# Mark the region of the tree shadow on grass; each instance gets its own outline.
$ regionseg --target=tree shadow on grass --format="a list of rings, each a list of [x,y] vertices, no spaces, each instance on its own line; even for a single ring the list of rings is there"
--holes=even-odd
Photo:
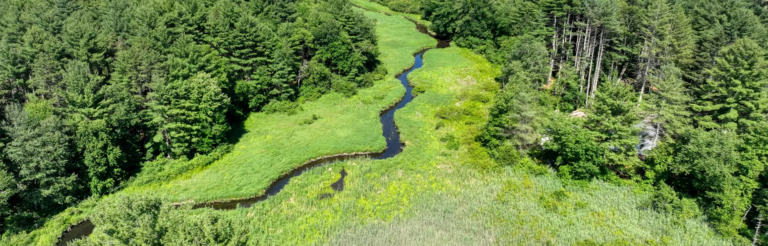
[[[234,144],[239,143],[240,139],[249,131],[245,128],[244,121],[239,121],[231,124],[231,129],[227,133],[227,139],[229,143]]]

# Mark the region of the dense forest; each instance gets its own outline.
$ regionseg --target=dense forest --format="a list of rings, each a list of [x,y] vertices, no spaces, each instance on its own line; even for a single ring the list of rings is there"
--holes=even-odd
[[[0,6],[0,110],[2,129],[0,133],[0,232],[10,233],[36,228],[50,216],[86,197],[108,194],[125,185],[134,174],[156,162],[187,159],[228,146],[227,134],[252,111],[276,112],[296,110],[298,102],[313,100],[332,90],[350,96],[360,87],[370,86],[384,71],[377,68],[377,52],[373,23],[359,13],[350,11],[347,1],[229,1],[195,0],[41,1],[1,0]]]
[[[503,75],[498,78],[503,87],[491,112],[491,119],[479,138],[499,163],[513,165],[526,158],[555,168],[562,179],[582,180],[599,179],[654,185],[656,190],[650,207],[688,219],[704,213],[717,231],[727,236],[741,235],[750,239],[764,237],[759,229],[768,210],[768,178],[765,167],[768,156],[768,87],[768,65],[766,58],[768,16],[763,2],[735,0],[718,1],[700,0],[594,0],[575,1],[545,0],[536,1],[514,0],[427,0],[420,3],[424,17],[432,22],[431,29],[461,46],[471,48],[501,66]]]

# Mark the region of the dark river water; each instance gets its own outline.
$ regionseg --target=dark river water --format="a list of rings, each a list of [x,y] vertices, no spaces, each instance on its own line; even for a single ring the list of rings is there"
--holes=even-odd
[[[255,203],[266,199],[279,193],[289,182],[294,177],[298,176],[311,169],[317,167],[332,163],[354,158],[387,159],[395,156],[401,152],[404,146],[400,139],[400,135],[394,120],[395,111],[404,107],[413,100],[412,92],[413,88],[408,82],[407,77],[411,72],[422,67],[423,63],[422,59],[424,52],[420,52],[415,55],[415,61],[413,66],[397,77],[406,90],[404,97],[394,106],[382,111],[380,118],[384,136],[386,140],[387,147],[383,152],[332,156],[311,161],[294,170],[290,173],[280,178],[271,184],[264,195],[254,197],[218,202],[202,203],[194,205],[193,208],[234,209],[241,207],[250,207]],[[333,189],[337,192],[343,190],[343,182],[346,175],[346,171],[342,169],[342,176],[334,185],[341,188]],[[324,193],[323,198],[327,198],[331,194],[325,195]]]
[[[89,220],[85,220],[74,226],[73,226],[60,237],[56,245],[59,246],[65,246],[70,241],[84,237],[90,235],[95,227]]]
[[[384,151],[379,153],[345,154],[316,159],[308,162],[272,183],[263,195],[240,199],[225,201],[195,204],[192,208],[211,208],[221,210],[228,210],[235,209],[239,207],[247,208],[258,202],[262,201],[280,192],[289,182],[292,178],[300,175],[313,168],[340,161],[356,158],[387,159],[395,156],[400,153],[405,146],[400,140],[400,134],[394,120],[394,115],[397,110],[404,107],[413,100],[412,92],[413,88],[409,83],[407,77],[411,72],[422,67],[424,50],[414,55],[414,65],[397,76],[397,78],[405,88],[406,92],[403,98],[394,106],[384,110],[380,116],[380,120],[387,147]],[[85,237],[91,234],[95,226],[88,219],[72,227],[63,233],[56,246],[65,246],[69,241]],[[450,42],[446,40],[441,40],[428,30],[426,26],[412,20],[409,20],[416,24],[416,30],[422,33],[429,35],[437,40],[436,48],[444,48],[450,46]],[[344,188],[344,181],[348,173],[343,168],[340,173],[341,177],[330,186],[335,192],[341,192]],[[333,197],[332,193],[322,194],[319,198],[321,199]]]

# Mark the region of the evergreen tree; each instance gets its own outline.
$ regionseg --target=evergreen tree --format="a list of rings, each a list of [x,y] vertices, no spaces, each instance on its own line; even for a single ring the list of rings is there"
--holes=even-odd
[[[297,60],[293,50],[288,41],[283,39],[275,49],[273,56],[273,62],[271,69],[274,73],[272,76],[268,94],[270,98],[281,100],[290,100],[295,95],[291,86],[295,81],[295,79],[297,72]]]
[[[5,154],[11,162],[10,170],[19,176],[18,181],[23,188],[20,194],[25,204],[37,211],[48,211],[59,206],[70,204],[74,202],[80,187],[78,183],[77,167],[73,162],[73,152],[71,148],[71,138],[65,133],[66,128],[62,122],[54,116],[48,116],[44,118],[36,118],[16,104],[6,108],[6,121],[3,128],[11,139],[4,149]]]
[[[696,47],[694,57],[695,62],[689,67],[683,67],[689,78],[696,82],[698,86],[705,84],[710,75],[706,71],[712,68],[716,61],[719,51],[726,46],[733,43],[738,39],[745,38],[749,38],[764,44],[767,36],[765,27],[761,24],[759,19],[749,7],[747,1],[737,0],[711,1],[697,0],[689,0],[685,1],[681,1],[692,20],[692,25],[697,37]]]
[[[225,134],[229,129],[229,125],[226,120],[226,111],[229,100],[219,87],[217,81],[205,73],[199,73],[192,78],[185,80],[174,80],[165,85],[160,85],[151,97],[153,98],[151,107],[153,118],[152,123],[156,131],[155,135],[152,140],[151,147],[154,151],[159,151],[169,157],[191,156],[195,153],[208,153],[219,143],[224,140]]]
[[[515,150],[522,153],[526,152],[528,148],[539,142],[540,137],[539,133],[542,128],[541,115],[541,110],[538,105],[537,91],[532,89],[526,84],[517,83],[500,92],[496,102],[490,112],[491,119],[485,128],[480,138],[481,138],[485,145],[493,149],[499,148],[503,145],[509,145],[513,146]]]
[[[643,138],[639,148],[642,155],[647,150],[651,150],[657,145],[659,141],[670,141],[677,137],[685,129],[690,127],[691,119],[691,113],[688,106],[692,99],[685,88],[686,84],[682,79],[682,72],[677,68],[672,65],[667,65],[649,75],[648,80],[652,88],[647,100],[643,105],[641,114],[645,117],[643,124],[646,126],[641,134]]]
[[[64,76],[67,92],[64,96],[67,106],[66,113],[69,123],[75,131],[76,143],[83,162],[88,168],[89,186],[92,193],[97,194],[105,194],[117,187],[120,181],[126,180],[131,163],[139,160],[130,158],[136,156],[139,149],[134,146],[136,139],[130,132],[139,120],[134,113],[136,109],[131,105],[132,101],[127,91],[122,86],[120,91],[111,90],[114,86],[104,86],[102,77],[92,74],[86,63],[73,61],[68,66]]]
[[[751,171],[753,163],[744,161],[739,150],[743,143],[734,132],[706,131],[698,129],[685,132],[676,146],[674,162],[669,168],[673,176],[666,181],[679,189],[690,194],[698,194],[702,202],[709,219],[720,232],[729,236],[735,236],[741,220],[743,213],[751,203],[752,192],[759,186],[756,180],[758,173]]]
[[[635,107],[636,97],[631,86],[621,83],[606,83],[597,94],[592,107],[588,116],[588,120],[585,126],[598,134],[597,140],[605,150],[604,157],[615,172],[622,176],[627,176],[634,175],[637,170],[642,164],[636,156],[635,146],[638,142],[638,135],[639,129],[634,127],[638,120]]]
[[[739,39],[734,44],[724,47],[718,54],[716,65],[707,71],[710,77],[698,90],[700,97],[692,107],[693,111],[697,113],[696,119],[699,126],[709,129],[718,129],[735,130],[739,132],[744,132],[759,122],[764,122],[768,99],[764,91],[765,87],[768,86],[768,64],[765,60],[765,51],[751,39]]]
[[[682,12],[683,11],[679,5],[673,6],[665,0],[650,0],[645,10],[641,16],[641,31],[643,39],[642,45],[640,45],[639,66],[637,73],[637,81],[641,83],[639,101],[642,101],[644,93],[651,87],[648,80],[652,73],[658,73],[662,66],[670,64],[676,64],[679,66],[685,66],[689,65],[694,45],[694,40],[692,34],[692,28],[688,20]]]

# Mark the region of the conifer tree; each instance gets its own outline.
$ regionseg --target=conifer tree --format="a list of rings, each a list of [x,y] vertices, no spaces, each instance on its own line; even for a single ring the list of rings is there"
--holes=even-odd
[[[11,162],[10,170],[19,176],[18,181],[23,188],[21,195],[26,205],[39,211],[47,211],[52,208],[73,203],[79,190],[77,168],[73,162],[73,152],[71,148],[71,138],[65,133],[66,127],[56,116],[34,115],[17,105],[11,105],[6,108],[6,121],[2,127],[12,140],[5,146],[4,153]]]
[[[643,144],[646,151],[656,146],[659,141],[666,141],[671,140],[676,137],[685,129],[690,127],[691,119],[691,113],[688,107],[692,99],[689,91],[685,88],[686,84],[682,79],[682,72],[677,68],[672,65],[666,65],[649,75],[647,79],[652,88],[647,100],[643,105],[641,114],[645,117],[644,122],[647,126],[644,130],[643,134],[647,143]]]
[[[641,166],[641,162],[636,156],[635,146],[638,142],[637,136],[639,129],[633,126],[639,121],[636,112],[636,96],[631,86],[623,83],[610,82],[601,87],[601,91],[598,91],[586,123],[585,127],[598,134],[597,140],[605,150],[605,157],[607,160],[607,164],[612,166],[615,171],[622,176],[626,176],[635,174],[636,169]]]
[[[765,114],[768,107],[768,98],[765,93],[765,88],[768,84],[768,64],[765,60],[765,51],[756,43],[750,39],[739,39],[734,44],[724,47],[718,54],[715,65],[707,71],[710,77],[698,90],[700,97],[692,107],[693,111],[697,113],[696,119],[699,126],[709,129],[716,129],[720,128],[740,132],[745,132],[756,123],[765,121]]]
[[[151,148],[171,157],[191,156],[195,153],[206,153],[211,151],[216,145],[224,140],[225,134],[229,129],[229,125],[226,120],[226,111],[229,100],[218,86],[218,82],[209,75],[201,72],[187,80],[173,80],[164,85],[159,86],[152,96],[153,100],[150,106],[153,118],[152,122],[156,132],[152,140]]]

